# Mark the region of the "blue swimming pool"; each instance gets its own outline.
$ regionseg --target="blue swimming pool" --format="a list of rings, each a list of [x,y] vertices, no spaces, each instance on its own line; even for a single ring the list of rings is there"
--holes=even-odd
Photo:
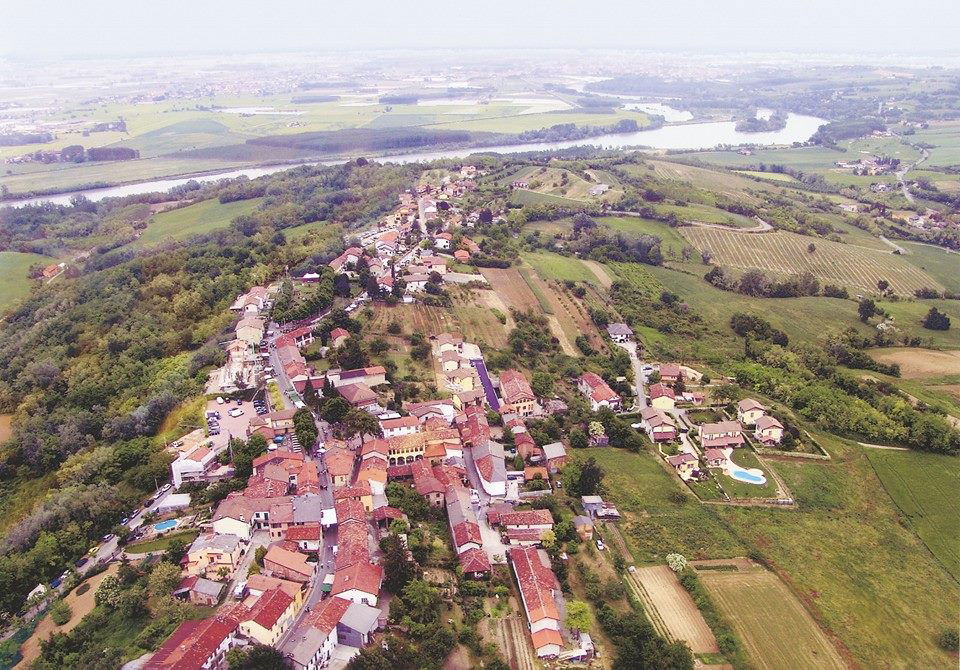
[[[731,463],[728,472],[729,476],[739,481],[759,485],[763,485],[767,481],[761,470],[755,468],[748,470],[740,467],[735,464]]]
[[[160,532],[168,530],[173,528],[178,525],[178,520],[174,519],[170,519],[154,524],[153,528],[156,532]]]

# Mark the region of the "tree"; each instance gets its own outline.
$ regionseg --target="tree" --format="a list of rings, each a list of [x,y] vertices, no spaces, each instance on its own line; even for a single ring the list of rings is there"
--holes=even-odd
[[[885,293],[889,289],[890,285],[888,281],[884,279],[877,280],[877,287],[881,294]]]
[[[267,547],[263,546],[258,546],[255,551],[254,560],[256,564],[262,567],[264,564],[264,558],[268,551]]]
[[[177,538],[172,539],[164,556],[164,560],[176,565],[181,561],[187,550],[187,546],[183,539]]]
[[[582,632],[589,631],[592,623],[592,619],[589,607],[587,603],[579,600],[568,600],[566,607],[566,611],[565,626],[572,631]]]
[[[960,649],[960,635],[958,635],[958,631],[954,629],[945,629],[937,636],[937,644],[945,651],[955,653]]]
[[[941,312],[935,307],[932,307],[922,321],[922,326],[928,329],[943,331],[949,330],[951,323],[950,318],[945,314]]]
[[[282,653],[273,647],[257,644],[249,647],[232,649],[226,654],[229,670],[290,670]]]
[[[544,548],[548,550],[553,549],[556,545],[557,539],[555,534],[553,530],[547,530],[542,533],[541,538],[541,543]]]
[[[434,587],[421,579],[413,579],[403,588],[401,597],[409,609],[411,618],[421,623],[433,622],[438,616],[441,603],[440,592]]]
[[[406,585],[417,576],[415,567],[407,558],[407,552],[400,538],[396,535],[390,534],[382,540],[380,546],[383,553],[382,563],[384,571],[384,586],[392,595],[401,593]]]
[[[52,606],[50,610],[50,617],[54,624],[61,626],[67,623],[72,616],[72,611],[69,605],[63,600],[57,600]]]
[[[671,553],[666,556],[668,566],[676,573],[681,573],[687,567],[687,560],[683,555],[676,553]]]
[[[871,299],[865,298],[860,301],[858,308],[858,312],[860,320],[865,323],[869,320],[869,318],[875,315],[877,311],[875,302]]]
[[[377,438],[382,438],[382,429],[377,418],[365,411],[357,409],[351,409],[341,422],[341,433],[346,439],[358,435],[371,435]]]
[[[166,561],[161,561],[155,565],[148,579],[148,589],[150,594],[155,597],[169,595],[179,583],[181,579],[181,569],[176,565]]]
[[[816,245],[812,242],[808,245],[807,249],[808,253],[815,253],[816,249]]]
[[[546,372],[535,372],[532,377],[531,388],[538,397],[545,397],[551,395],[553,391],[554,383],[554,379],[552,375]]]
[[[351,337],[346,340],[337,353],[337,361],[340,367],[346,370],[365,367],[369,365],[369,359],[366,353],[362,348],[359,338]]]
[[[570,445],[572,449],[579,449],[589,447],[589,442],[586,434],[581,428],[576,428],[570,431],[569,437]]]

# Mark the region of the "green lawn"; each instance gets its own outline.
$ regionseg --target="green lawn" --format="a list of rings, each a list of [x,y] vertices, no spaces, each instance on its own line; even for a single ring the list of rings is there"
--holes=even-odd
[[[747,448],[734,449],[732,457],[734,463],[746,469],[751,469],[755,468],[763,470],[767,481],[762,485],[753,484],[736,480],[719,471],[714,471],[715,476],[719,479],[724,489],[731,498],[767,498],[776,496],[777,487],[772,475],[768,472],[769,468],[761,465],[753,451]]]
[[[524,252],[521,257],[528,263],[546,280],[557,280],[562,281],[566,280],[578,282],[591,282],[596,283],[596,276],[577,258],[564,256],[555,253],[543,251],[544,252]]]
[[[143,553],[166,550],[175,539],[181,539],[187,546],[201,534],[199,528],[178,532],[172,532],[156,538],[135,543],[126,546],[125,550],[131,553]]]
[[[923,244],[908,242],[897,242],[910,252],[901,256],[902,258],[921,269],[938,281],[949,291],[960,292],[960,254],[938,247]]]
[[[161,213],[153,217],[147,228],[134,244],[140,248],[167,241],[186,239],[193,235],[209,233],[214,230],[229,226],[232,220],[238,216],[250,213],[263,201],[262,197],[222,204],[216,199],[207,200],[185,207]]]
[[[522,189],[516,189],[511,192],[510,197],[511,203],[522,205],[531,205],[548,204],[561,205],[569,207],[582,207],[585,203],[582,201],[555,195]]]
[[[960,348],[960,302],[953,300],[904,300],[896,302],[877,302],[878,306],[892,316],[897,327],[912,335],[919,336],[933,347]],[[931,307],[935,307],[940,311],[948,315],[951,320],[951,328],[946,331],[930,330],[922,327],[921,320],[929,311]]]
[[[54,261],[51,258],[37,254],[8,251],[0,251],[0,312],[4,311],[29,293],[33,282],[27,275],[30,266],[37,264],[47,265]]]
[[[910,525],[934,555],[955,578],[960,580],[960,545],[957,541],[960,536],[960,498],[957,494],[960,489],[960,460],[955,456],[913,452],[872,449],[866,451],[869,460],[888,493],[907,519]]]

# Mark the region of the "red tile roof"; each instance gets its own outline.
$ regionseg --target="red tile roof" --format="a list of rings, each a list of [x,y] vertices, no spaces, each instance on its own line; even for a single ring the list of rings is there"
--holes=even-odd
[[[478,548],[472,548],[465,551],[459,555],[458,559],[464,573],[482,573],[490,572],[491,566],[488,558],[483,550]]]
[[[362,592],[377,596],[382,582],[383,572],[381,566],[368,563],[357,563],[345,569],[336,571],[331,595],[335,596],[356,589]]]
[[[499,514],[499,523],[504,526],[537,525],[552,525],[553,521],[550,511],[546,509],[539,509],[535,510],[515,511]]]
[[[219,615],[204,620],[183,622],[157,651],[144,667],[144,670],[200,670],[226,639],[237,630],[238,622],[235,618]]]
[[[529,384],[523,374],[516,370],[512,369],[508,369],[503,371],[500,375],[500,383],[501,395],[504,401],[508,404],[515,404],[534,400],[535,397]]]
[[[508,550],[508,555],[514,569],[527,611],[527,616],[531,625],[543,619],[552,619],[559,620],[559,613],[552,592],[559,588],[556,578],[551,569],[542,563],[541,557],[537,549],[530,547],[514,547]]]
[[[274,545],[268,551],[264,558],[265,562],[274,563],[286,569],[300,574],[310,576],[313,572],[314,564],[308,562],[303,554],[285,549],[279,546]]]
[[[676,397],[675,391],[671,388],[662,383],[651,384],[649,388],[649,395],[652,400],[660,397],[667,397],[673,399]]]
[[[252,607],[246,620],[251,620],[269,631],[274,627],[282,615],[293,603],[293,599],[280,588],[265,591]]]
[[[292,541],[319,541],[322,537],[322,530],[319,523],[309,523],[301,526],[294,526],[286,529],[284,539]]]
[[[306,616],[306,623],[326,635],[334,630],[346,611],[352,603],[350,600],[338,597],[332,597],[322,602],[312,611]]]

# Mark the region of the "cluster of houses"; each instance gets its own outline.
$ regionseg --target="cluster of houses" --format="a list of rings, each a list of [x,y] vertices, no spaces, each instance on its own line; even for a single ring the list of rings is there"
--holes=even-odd
[[[337,274],[344,274],[353,279],[359,278],[358,269],[364,265],[377,283],[379,290],[384,293],[393,292],[395,283],[400,280],[404,283],[404,301],[413,302],[416,294],[425,291],[430,280],[444,281],[452,261],[467,262],[481,247],[464,235],[455,246],[453,229],[474,227],[479,220],[479,212],[464,213],[454,202],[477,187],[473,177],[464,177],[464,170],[472,169],[471,175],[479,174],[474,166],[463,166],[460,178],[444,177],[439,184],[425,183],[399,194],[399,203],[393,212],[380,219],[376,228],[360,235],[357,246],[352,246],[330,262],[329,267]],[[423,250],[417,242],[424,235],[434,250],[442,256]],[[315,272],[303,276],[302,281],[317,281],[320,277]]]

